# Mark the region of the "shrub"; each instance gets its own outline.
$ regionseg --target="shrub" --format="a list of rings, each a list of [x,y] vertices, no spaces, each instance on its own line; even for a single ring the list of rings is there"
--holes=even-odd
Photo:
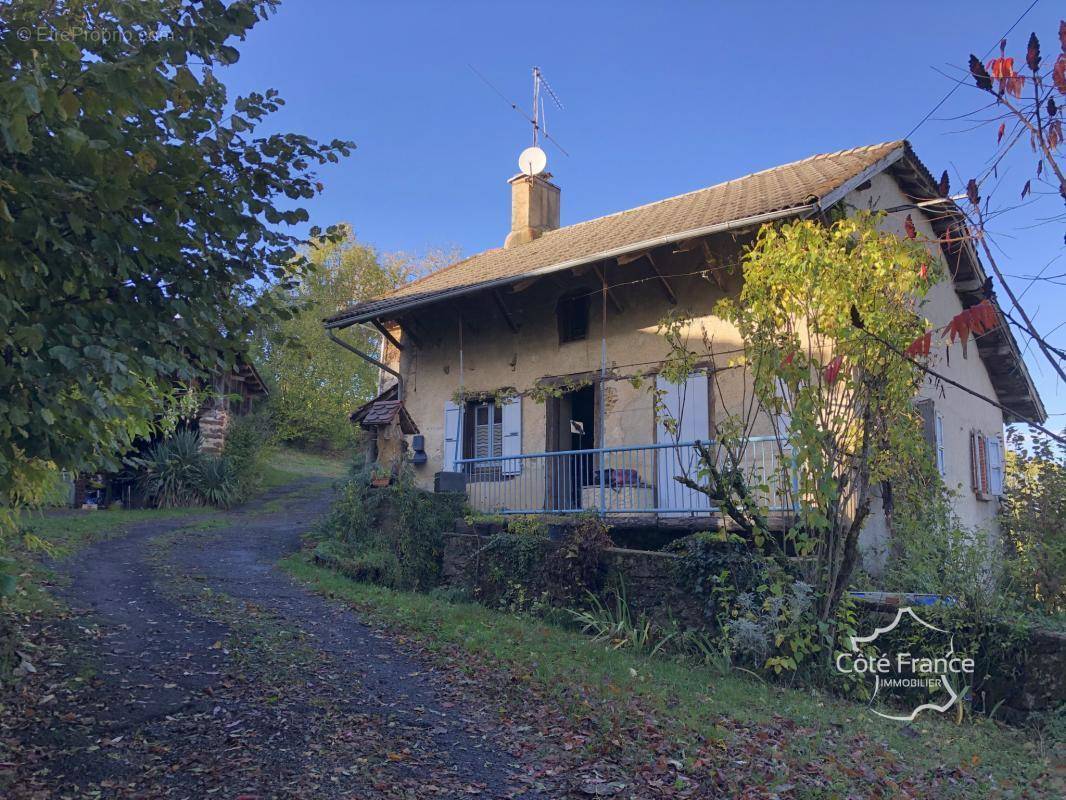
[[[145,457],[136,461],[140,471],[139,486],[148,500],[159,507],[175,507],[201,504],[201,498],[198,489],[203,458],[200,433],[187,429],[177,431],[169,438],[156,443],[150,447]]]
[[[225,443],[222,456],[229,465],[229,470],[236,485],[234,501],[246,500],[261,487],[265,455],[274,438],[273,428],[269,414],[263,409],[237,418],[227,430]]]
[[[1005,490],[1001,511],[1001,525],[1007,560],[1008,572],[1023,603],[1049,616],[1062,615],[1066,610],[1066,449],[1061,446],[1054,447],[1046,436],[1032,436],[1031,449],[1023,446],[1023,438],[1013,429],[1008,436],[1012,449],[1008,451]]]
[[[591,515],[579,519],[562,541],[554,542],[536,532],[536,528],[527,522],[515,527],[521,533],[509,532],[495,534],[468,564],[468,580],[479,600],[514,610],[545,610],[549,607],[563,607],[582,602],[587,593],[596,593],[602,589],[607,575],[607,565],[603,552],[613,544],[602,521]]]
[[[372,490],[362,475],[345,484],[315,534],[323,543],[331,542],[330,547],[343,546],[351,564],[361,563],[362,579],[397,588],[426,590],[440,583],[442,560],[442,534],[453,527],[455,518],[462,514],[465,501],[464,495],[436,494],[418,490],[405,473],[391,486]]]
[[[239,494],[239,484],[234,471],[232,463],[224,457],[208,456],[203,456],[200,462],[195,487],[195,491],[201,501],[207,504],[218,507],[227,508],[237,501]]]
[[[174,507],[206,504],[226,508],[247,497],[257,484],[263,438],[252,426],[243,426],[238,422],[233,427],[235,443],[231,452],[227,440],[227,450],[221,457],[202,453],[200,433],[186,429],[178,430],[174,435],[151,446],[144,457],[129,460],[138,472],[138,484],[147,501],[159,507]]]

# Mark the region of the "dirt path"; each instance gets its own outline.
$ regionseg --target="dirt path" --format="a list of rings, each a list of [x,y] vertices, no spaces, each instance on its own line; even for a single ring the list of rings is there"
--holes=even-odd
[[[33,684],[38,695],[27,705],[25,722],[14,733],[20,760],[2,793],[5,797],[318,798],[539,797],[521,786],[520,776],[528,773],[500,740],[493,714],[438,673],[404,652],[404,647],[363,623],[352,613],[302,589],[273,567],[279,557],[299,547],[300,536],[328,504],[329,487],[309,480],[264,505],[216,515],[208,529],[183,529],[180,522],[140,524],[126,535],[96,544],[61,567],[71,578],[64,597],[74,611],[71,618],[42,633],[53,649]]]

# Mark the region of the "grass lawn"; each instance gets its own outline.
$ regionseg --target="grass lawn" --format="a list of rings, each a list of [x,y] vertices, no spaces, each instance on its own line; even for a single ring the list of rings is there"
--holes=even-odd
[[[265,460],[262,481],[263,490],[277,489],[285,486],[302,477],[342,478],[346,475],[351,459],[349,455],[324,453],[312,453],[284,446],[280,446],[273,449]]]
[[[722,673],[690,664],[605,649],[580,634],[527,617],[501,613],[475,604],[445,602],[435,596],[394,591],[356,582],[310,563],[305,554],[284,559],[283,568],[320,592],[345,600],[372,619],[410,634],[432,653],[451,654],[449,661],[459,669],[502,668],[556,701],[573,720],[592,720],[607,738],[621,718],[618,706],[634,699],[667,730],[667,738],[677,753],[694,753],[708,742],[720,742],[727,753],[740,752],[740,736],[784,718],[815,734],[773,737],[787,762],[818,764],[828,772],[826,791],[796,793],[796,797],[898,796],[974,797],[1061,796],[1041,786],[1037,778],[1048,770],[1053,745],[1032,733],[1014,730],[980,719],[958,725],[945,717],[924,715],[909,726],[875,717],[864,706],[817,693],[768,685],[740,672]],[[901,787],[910,779],[920,792],[874,794],[860,774],[871,769],[898,776]],[[953,778],[944,778],[945,786],[927,795],[924,787],[942,779],[946,771],[966,774],[953,790]]]

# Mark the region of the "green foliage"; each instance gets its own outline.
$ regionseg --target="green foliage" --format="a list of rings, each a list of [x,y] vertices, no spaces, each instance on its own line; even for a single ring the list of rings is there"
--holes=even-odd
[[[609,592],[606,602],[591,592],[586,594],[586,608],[569,611],[573,621],[579,626],[582,632],[592,637],[593,641],[604,643],[607,648],[615,650],[624,649],[652,656],[666,648],[677,635],[676,631],[665,631],[643,613],[636,616],[631,613],[623,582]]]
[[[371,247],[358,243],[349,224],[336,225],[337,236],[313,240],[301,253],[316,269],[301,276],[294,286],[280,286],[270,292],[276,302],[291,309],[291,316],[260,327],[257,344],[262,371],[272,385],[270,402],[279,439],[303,447],[338,450],[352,446],[360,431],[348,421],[348,414],[377,394],[378,368],[329,340],[321,321],[354,303],[369,299],[396,288],[423,269],[444,261],[448,255],[432,253],[424,257],[425,265],[403,255],[383,257]],[[348,343],[366,353],[377,354],[381,337],[360,326],[352,326],[341,334]]]
[[[588,593],[596,594],[603,588],[608,574],[605,550],[613,545],[604,523],[596,515],[582,515],[558,543],[530,529],[531,525],[519,523],[517,531],[494,534],[468,564],[467,579],[476,597],[482,602],[520,611],[545,611],[549,608],[565,607],[581,602]]]
[[[235,494],[231,502],[243,501],[255,494],[262,486],[265,468],[265,461],[274,437],[271,420],[267,412],[260,410],[236,418],[227,429],[222,456],[232,474],[235,485]]]
[[[239,483],[232,462],[223,457],[213,456],[204,456],[200,463],[194,488],[197,499],[208,505],[224,508],[228,508],[237,500],[239,492]]]
[[[369,580],[393,587],[426,590],[440,583],[442,558],[442,534],[453,528],[455,519],[462,514],[465,499],[464,495],[436,494],[417,489],[406,474],[390,487],[371,489],[362,475],[345,483],[315,535],[320,540],[318,556],[347,571],[354,571],[363,576],[360,580]]]
[[[917,447],[918,425],[911,403],[922,378],[917,367],[890,350],[903,350],[926,326],[919,312],[922,298],[940,276],[938,256],[924,242],[901,238],[878,227],[884,217],[861,211],[827,224],[812,220],[763,226],[744,259],[744,284],[738,297],[719,300],[714,313],[737,327],[744,343],[744,356],[730,360],[727,367],[744,368],[757,402],[741,404],[748,410],[719,423],[714,448],[701,446],[698,479],[678,478],[682,483],[707,494],[759,548],[768,547],[780,562],[784,552],[770,535],[765,485],[754,485],[742,467],[753,428],[788,417],[788,441],[782,452],[776,486],[798,510],[798,521],[785,540],[798,555],[814,557],[811,579],[818,619],[830,623],[851,581],[858,559],[858,537],[870,509],[871,487],[885,479],[900,451]],[[671,350],[663,366],[671,380],[681,381],[697,364],[697,354],[688,347],[687,320],[669,316],[659,328]],[[705,341],[708,356],[714,357],[711,343]]]
[[[524,536],[544,537],[548,535],[548,524],[543,516],[539,515],[514,515],[507,518],[507,531],[512,534]]]
[[[264,418],[252,416],[236,420],[227,433],[227,441],[222,456],[214,456],[202,452],[200,434],[189,429],[180,429],[171,436],[152,445],[144,457],[128,459],[138,472],[138,484],[148,502],[162,508],[190,506],[203,504],[226,508],[249,497],[261,484],[263,451],[268,441]]]
[[[273,292],[252,298],[250,287],[267,283],[287,285],[305,269],[295,257],[298,239],[283,226],[303,225],[309,216],[299,205],[322,189],[313,169],[347,155],[352,145],[341,140],[322,145],[305,136],[270,132],[270,117],[283,103],[275,91],[229,98],[216,70],[240,57],[233,44],[274,9],[277,0],[195,3],[144,2],[72,3],[25,0],[4,5],[5,34],[0,41],[0,71],[7,77],[0,98],[0,400],[0,507],[32,502],[49,470],[115,468],[136,439],[164,433],[189,384],[235,364],[254,328],[289,314]],[[11,34],[19,28],[33,33],[27,38]],[[9,513],[0,530],[11,530]]]
[[[139,485],[147,500],[158,507],[167,508],[200,504],[199,488],[204,460],[199,433],[189,429],[177,430],[170,438],[158,442],[151,446],[143,458],[133,460],[139,470]]]
[[[1000,523],[1007,560],[1007,570],[1013,581],[1013,587],[1027,607],[1038,609],[1047,616],[1066,615],[1066,448],[1055,444],[1046,436],[1034,435],[1028,448],[1019,432],[1012,430],[1009,435],[1010,448],[1007,453],[1005,491],[1001,507]]]
[[[710,657],[720,658],[778,675],[785,673],[793,680],[799,677],[812,684],[829,683],[825,657],[857,630],[852,602],[846,598],[839,604],[834,619],[828,623],[818,618],[814,588],[801,579],[799,564],[785,562],[786,566],[762,554],[754,543],[733,534],[700,532],[676,541],[665,549],[679,556],[675,570],[676,579],[684,590],[701,599],[709,631],[701,649]],[[832,674],[833,681],[840,685],[839,676]]]

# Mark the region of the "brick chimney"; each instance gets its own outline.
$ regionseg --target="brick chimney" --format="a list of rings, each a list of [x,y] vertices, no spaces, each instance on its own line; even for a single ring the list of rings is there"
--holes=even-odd
[[[560,188],[546,179],[551,177],[550,173],[545,172],[538,175],[519,174],[509,180],[512,194],[511,229],[503,245],[506,249],[529,242],[539,237],[545,232],[559,228],[560,217]]]

